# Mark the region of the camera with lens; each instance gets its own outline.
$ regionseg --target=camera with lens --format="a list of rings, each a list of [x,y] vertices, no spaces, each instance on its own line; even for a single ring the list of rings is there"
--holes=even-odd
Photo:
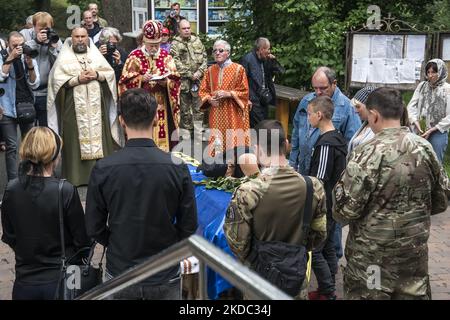
[[[6,49],[1,49],[3,50],[0,50],[1,59],[2,59],[4,63],[6,61],[8,57],[8,53]]]
[[[47,39],[48,39],[50,44],[53,44],[58,43],[58,42],[60,39],[56,31],[51,28],[46,28]]]
[[[107,52],[105,56],[106,60],[108,61],[110,65],[114,67],[115,65],[115,60],[113,56],[114,52],[117,50],[117,46],[113,43],[111,42],[107,42],[106,44]]]
[[[177,16],[177,11],[173,9],[171,10],[170,11],[169,15],[171,18],[175,18],[176,14]]]
[[[25,44],[22,47],[23,51],[23,55],[24,54],[34,59],[35,58],[39,55],[39,51],[31,48],[31,47]]]

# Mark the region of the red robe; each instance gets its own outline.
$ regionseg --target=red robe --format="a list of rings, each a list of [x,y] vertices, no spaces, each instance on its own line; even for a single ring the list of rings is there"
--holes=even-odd
[[[249,92],[248,83],[245,70],[242,66],[236,63],[232,63],[222,69],[216,64],[209,67],[205,74],[199,91],[199,95],[201,99],[201,109],[210,108],[209,119],[209,125],[212,130],[209,140],[210,154],[214,155],[214,150],[225,151],[236,146],[250,146],[249,117],[249,109],[248,105],[249,97]],[[220,100],[220,105],[216,107],[209,104],[208,99],[213,96],[218,90],[230,91],[233,97]],[[221,141],[216,141],[218,137]]]
[[[141,49],[136,49],[130,53],[126,61],[119,83],[119,96],[123,94],[127,89],[136,88],[142,88],[151,93],[155,98],[158,104],[165,107],[157,111],[158,115],[158,125],[154,130],[154,140],[158,147],[165,151],[169,151],[178,142],[170,139],[173,132],[178,128],[179,120],[179,110],[180,76],[176,69],[173,59],[165,50],[160,49],[154,57],[149,56]],[[152,75],[164,75],[170,72],[166,86],[160,86],[156,81],[144,82],[143,77],[149,70]]]

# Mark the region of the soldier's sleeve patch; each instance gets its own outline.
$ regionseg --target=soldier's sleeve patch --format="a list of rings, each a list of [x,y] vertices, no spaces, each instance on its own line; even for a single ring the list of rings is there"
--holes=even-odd
[[[335,191],[335,200],[338,202],[340,202],[342,199],[344,195],[343,185],[339,184],[335,187],[334,193]]]
[[[235,218],[235,212],[236,208],[234,207],[237,206],[233,203],[231,203],[228,209],[226,214],[226,218],[229,220],[234,220]]]

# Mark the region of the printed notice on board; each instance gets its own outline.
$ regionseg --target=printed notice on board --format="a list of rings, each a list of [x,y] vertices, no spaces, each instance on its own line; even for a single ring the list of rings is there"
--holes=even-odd
[[[420,80],[420,67],[425,59],[426,41],[426,35],[390,35],[368,34],[353,35],[351,77],[351,81],[363,83],[404,84],[415,83],[416,80]],[[450,60],[450,37],[444,44],[447,60]]]

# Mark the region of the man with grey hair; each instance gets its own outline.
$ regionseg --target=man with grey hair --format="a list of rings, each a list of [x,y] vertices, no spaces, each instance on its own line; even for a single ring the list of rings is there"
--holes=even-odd
[[[99,40],[96,44],[102,54],[114,70],[116,78],[116,82],[118,82],[120,78],[124,64],[128,55],[123,48],[119,47],[118,44],[122,41],[122,37],[118,29],[111,27],[106,27],[101,31],[100,35]]]
[[[240,62],[245,68],[249,83],[250,99],[252,103],[252,107],[250,113],[250,124],[252,128],[261,121],[267,119],[269,106],[276,104],[276,94],[273,79],[274,73],[283,73],[284,69],[278,62],[270,51],[271,46],[270,42],[267,38],[261,37],[255,41],[254,49],[243,57]]]
[[[199,92],[200,101],[200,110],[204,111],[209,110],[209,126],[211,129],[209,140],[209,154],[214,157],[217,154],[237,147],[250,146],[249,119],[249,93],[247,77],[244,68],[239,64],[232,62],[230,58],[230,54],[231,48],[228,42],[222,40],[218,40],[214,43],[213,50],[214,58],[217,63],[209,67],[202,80]]]
[[[332,99],[334,106],[334,113],[332,119],[334,127],[342,133],[348,143],[361,125],[360,119],[356,113],[350,101],[341,91],[337,85],[336,72],[330,68],[322,66],[317,69],[313,75],[311,81],[314,92],[307,95],[301,100],[294,117],[292,136],[291,140],[292,148],[289,159],[289,164],[300,173],[306,175],[309,173],[313,147],[321,134],[319,128],[312,128],[308,120],[307,107],[310,101],[319,96],[327,96]],[[338,258],[342,257],[341,232],[341,227],[337,225],[334,237],[336,249],[336,254]]]

